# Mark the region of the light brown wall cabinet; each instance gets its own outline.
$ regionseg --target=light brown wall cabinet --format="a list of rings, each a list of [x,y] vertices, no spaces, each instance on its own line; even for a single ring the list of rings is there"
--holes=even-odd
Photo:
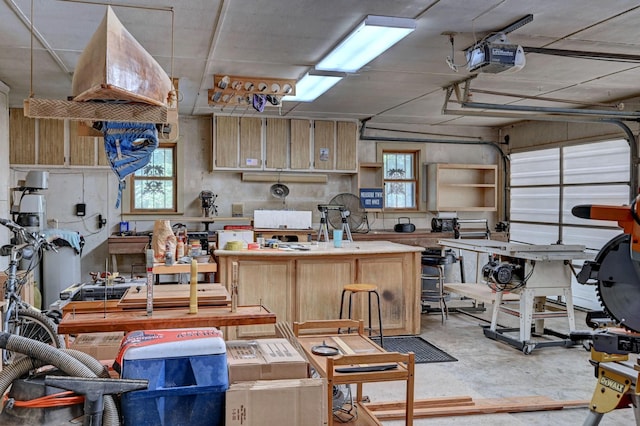
[[[237,117],[217,116],[214,119],[215,138],[214,153],[214,164],[215,168],[238,168],[239,136],[239,120]]]
[[[265,123],[266,127],[265,146],[265,168],[283,169],[287,167],[287,157],[289,146],[287,142],[291,139],[289,135],[290,129],[290,120],[286,119],[267,118]]]
[[[301,119],[291,119],[290,122],[290,168],[294,170],[306,170],[311,168],[311,123],[309,120]]]
[[[221,116],[214,116],[214,154],[213,169],[234,171],[250,169],[271,171],[276,170],[314,171],[331,172],[335,171],[353,173],[357,172],[357,126],[356,122],[321,120],[271,118],[240,118]]]
[[[428,209],[432,211],[497,211],[497,165],[431,163],[427,165]]]
[[[98,137],[82,137],[78,135],[78,122],[71,120],[41,119],[34,119],[24,116],[23,109],[10,109],[10,164],[71,166],[107,166],[108,162],[103,147],[103,139]],[[69,144],[68,157],[65,156],[65,143]]]

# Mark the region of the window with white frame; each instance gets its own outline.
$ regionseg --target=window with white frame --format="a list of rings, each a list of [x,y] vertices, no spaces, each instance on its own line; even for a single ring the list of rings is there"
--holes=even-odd
[[[175,212],[177,208],[177,184],[176,161],[176,148],[174,144],[161,144],[154,151],[148,164],[135,172],[131,178],[131,212]]]
[[[584,204],[617,205],[630,204],[630,148],[627,140],[612,140],[607,141],[510,154],[510,239],[515,242],[535,244],[552,244],[556,243],[585,245],[589,251],[597,252],[612,238],[621,232],[616,222],[580,219],[573,216],[571,211],[574,206]],[[573,286],[574,304],[592,309],[600,309],[593,287],[579,284],[574,281]],[[575,266],[581,268],[581,262]]]
[[[383,151],[382,155],[383,161],[383,180],[385,199],[385,209],[408,210],[416,210],[418,207],[417,197],[418,191],[418,180],[417,165],[419,157],[419,151]]]

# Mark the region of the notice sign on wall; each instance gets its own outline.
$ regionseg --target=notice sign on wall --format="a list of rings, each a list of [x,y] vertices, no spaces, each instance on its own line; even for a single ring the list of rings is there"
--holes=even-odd
[[[384,197],[382,188],[360,188],[360,199],[361,207],[365,209],[383,209],[383,201]]]

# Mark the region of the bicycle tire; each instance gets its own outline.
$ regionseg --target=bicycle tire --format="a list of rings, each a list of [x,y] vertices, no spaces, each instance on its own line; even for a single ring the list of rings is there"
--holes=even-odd
[[[57,348],[62,348],[63,345],[59,335],[57,333],[57,328],[51,319],[41,312],[32,309],[24,308],[18,308],[18,320],[12,319],[9,322],[9,333],[17,335],[48,344]],[[5,351],[3,359],[6,364],[11,363],[17,354],[9,351]]]

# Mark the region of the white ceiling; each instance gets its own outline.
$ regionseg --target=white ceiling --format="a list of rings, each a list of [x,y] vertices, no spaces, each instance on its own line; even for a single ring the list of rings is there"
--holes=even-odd
[[[640,7],[635,0],[604,1],[600,0],[402,0],[181,0],[164,2],[160,0],[123,0],[111,5],[122,23],[172,76],[179,78],[181,114],[208,115],[213,113],[258,114],[252,107],[210,107],[207,102],[207,90],[213,87],[213,74],[221,74],[298,79],[368,14],[416,18],[417,30],[356,73],[347,77],[313,103],[284,102],[281,109],[271,107],[264,113],[316,118],[371,119],[370,123],[389,127],[450,129],[454,126],[500,126],[511,121],[500,117],[473,117],[443,114],[444,87],[470,76],[463,65],[456,74],[445,62],[452,49],[445,32],[455,32],[455,63],[465,63],[463,50],[477,40],[531,13],[533,21],[508,34],[509,42],[523,46],[640,55]],[[3,0],[0,4],[0,79],[10,87],[10,105],[18,108],[29,95],[47,99],[66,99],[71,93],[71,78],[77,59],[105,14],[104,2],[73,0],[33,0],[33,11],[30,0]],[[472,83],[472,88],[529,96],[538,96],[590,103],[606,103],[639,95],[640,59],[624,62],[574,58],[527,53],[525,69],[515,73],[479,74]],[[554,102],[481,94],[474,94],[473,101],[482,102],[577,108],[582,106],[568,102]]]

